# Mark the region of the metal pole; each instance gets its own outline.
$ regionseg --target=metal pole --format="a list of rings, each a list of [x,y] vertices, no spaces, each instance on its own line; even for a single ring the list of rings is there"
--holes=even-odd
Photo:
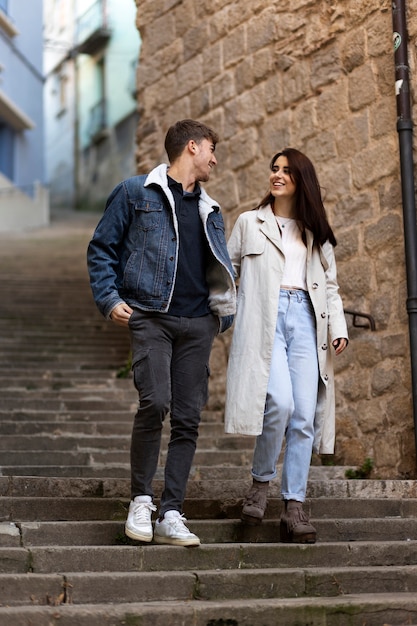
[[[415,446],[417,456],[417,232],[414,181],[413,146],[413,125],[411,117],[409,82],[409,71],[407,45],[407,34],[405,0],[392,0],[392,7],[395,71],[395,87],[397,106],[397,129],[399,137],[404,233],[406,264],[407,288],[407,301],[406,305],[409,318],[409,327],[411,362],[412,388]]]

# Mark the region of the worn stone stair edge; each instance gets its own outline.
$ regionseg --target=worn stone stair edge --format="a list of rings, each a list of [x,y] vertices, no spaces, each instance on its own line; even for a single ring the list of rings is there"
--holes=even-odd
[[[125,521],[130,498],[76,497],[68,496],[60,498],[54,497],[13,497],[3,496],[0,501],[0,519],[5,522],[77,521],[110,520]],[[417,518],[417,499],[362,499],[352,511],[350,500],[344,498],[334,499],[321,498],[307,501],[305,507],[310,516],[321,519],[371,519],[377,517],[386,519]],[[190,520],[205,519],[211,520],[220,519],[239,519],[241,511],[241,499],[233,498],[216,500],[211,497],[203,498],[185,498],[184,507],[185,514]],[[274,499],[269,502],[265,515],[266,519],[279,518],[282,511],[282,500]],[[154,498],[155,505],[159,507],[159,498]]]
[[[192,549],[157,544],[133,545],[52,546],[12,547],[2,548],[1,572],[6,573],[53,573],[117,571],[167,571],[167,564],[175,562],[175,571],[196,571],[202,569],[239,569],[252,570],[274,568],[303,568],[320,567],[325,563],[329,570],[335,567],[363,567],[417,565],[417,540],[408,541],[350,541],[318,542],[314,544],[256,543],[234,542],[230,543],[204,544]]]
[[[374,626],[407,624],[411,626],[411,620],[417,624],[417,597],[415,593],[396,593],[392,594],[358,594],[332,598],[302,598],[263,600],[187,601],[136,603],[127,603],[110,606],[83,605],[79,606],[69,604],[47,607],[34,606],[26,607],[0,608],[0,618],[6,624],[17,626],[46,626],[117,626],[205,626],[244,626],[294,626],[298,625],[325,626],[361,626]]]
[[[128,540],[124,533],[125,520],[116,521],[111,519],[91,520],[78,520],[58,521],[54,520],[27,522],[0,522],[0,547],[23,547],[64,545],[69,546],[127,545],[133,545],[141,543]],[[417,519],[413,517],[387,518],[368,518],[365,525],[363,517],[358,516],[350,519],[314,517],[310,518],[317,530],[319,543],[363,541],[391,541],[394,534],[397,541],[408,541],[417,536]],[[187,525],[200,537],[202,543],[279,543],[279,517],[264,519],[263,523],[257,526],[244,525],[239,518],[193,519]]]
[[[271,568],[252,571],[239,569],[221,570],[205,570],[174,572],[96,572],[93,580],[89,573],[45,574],[22,574],[10,575],[0,574],[0,605],[21,606],[32,604],[47,605],[51,600],[62,599],[77,606],[88,603],[96,605],[122,602],[174,601],[196,599],[200,601],[211,600],[223,601],[241,599],[242,590],[247,589],[246,599],[258,597],[265,599],[297,598],[303,596],[307,598],[314,597],[319,590],[321,596],[330,597],[359,593],[364,584],[370,586],[373,594],[402,592],[395,584],[402,585],[407,578],[409,592],[417,591],[417,566],[373,567],[334,567],[331,572],[325,567],[299,568]]]
[[[45,497],[51,497],[55,494],[85,496],[110,494],[114,496],[117,491],[127,497],[129,486],[129,478],[76,478],[17,476],[0,476],[0,496],[13,495],[14,490],[21,494],[30,495],[31,485],[41,485],[45,490]],[[412,499],[417,498],[417,481],[409,480],[368,480],[334,479],[325,478],[321,480],[309,480],[307,497],[369,498],[393,498]],[[217,477],[212,482],[211,487],[221,496],[225,498],[230,496],[230,488],[241,497],[245,495],[245,490],[250,483],[249,479],[238,480],[234,477],[230,480],[237,483],[235,490],[227,479],[227,468],[225,468],[223,480]],[[199,486],[197,478],[189,482],[198,485],[192,489],[207,489],[204,485],[211,482],[204,479]],[[272,488],[271,495],[280,498],[279,487],[279,480]],[[162,476],[155,483],[160,490],[162,486]],[[313,495],[320,491],[320,496]],[[220,479],[222,484],[216,485]]]

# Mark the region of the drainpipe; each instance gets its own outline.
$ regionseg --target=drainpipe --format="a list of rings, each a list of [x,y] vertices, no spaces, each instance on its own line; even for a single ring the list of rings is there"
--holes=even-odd
[[[397,128],[399,139],[403,214],[407,286],[407,301],[406,305],[409,318],[409,328],[411,364],[414,429],[416,456],[417,454],[417,232],[414,181],[413,146],[413,125],[411,115],[409,83],[409,71],[407,47],[407,33],[405,0],[392,0],[392,13],[395,67],[395,87],[397,106]]]

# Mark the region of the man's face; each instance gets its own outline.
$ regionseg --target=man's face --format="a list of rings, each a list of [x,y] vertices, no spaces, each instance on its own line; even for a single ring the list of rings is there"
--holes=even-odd
[[[211,140],[207,139],[204,139],[198,144],[194,141],[194,162],[196,181],[207,182],[209,179],[212,168],[217,165],[217,160],[214,154],[215,146]]]

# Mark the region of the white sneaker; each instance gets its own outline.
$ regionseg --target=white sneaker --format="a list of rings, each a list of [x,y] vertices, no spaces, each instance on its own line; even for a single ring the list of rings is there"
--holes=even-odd
[[[166,512],[162,521],[157,520],[155,524],[154,539],[155,543],[183,546],[196,546],[200,545],[200,541],[199,537],[191,532],[190,531],[185,524],[186,518],[177,511],[170,511]]]
[[[152,512],[156,510],[156,506],[153,504],[150,496],[137,496],[130,503],[127,521],[125,524],[125,534],[130,538],[139,541],[149,542],[152,541],[153,535],[152,521],[151,520]]]

